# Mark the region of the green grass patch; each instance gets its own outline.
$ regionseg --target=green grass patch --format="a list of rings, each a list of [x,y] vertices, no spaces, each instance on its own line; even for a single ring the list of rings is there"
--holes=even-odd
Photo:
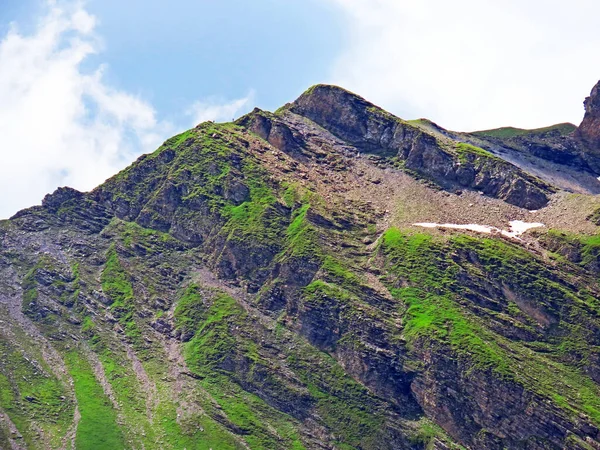
[[[112,302],[112,308],[122,308],[131,303],[134,297],[133,288],[129,276],[121,264],[114,245],[108,251],[105,265],[101,275],[101,283],[103,291],[109,298]]]
[[[194,321],[202,317],[203,320],[198,323],[194,338],[186,345],[185,350],[186,360],[198,371],[215,370],[221,362],[225,359],[235,346],[235,339],[228,330],[232,322],[244,319],[245,313],[234,299],[222,293],[214,299],[212,304],[205,314],[197,314],[197,310],[189,308],[187,311],[180,309],[176,315],[176,326],[180,327],[189,322],[189,318],[184,312],[193,313]]]
[[[135,342],[139,343],[141,336],[141,332],[139,329],[134,317],[135,312],[134,293],[130,277],[122,265],[119,258],[114,245],[112,245],[107,254],[107,259],[101,275],[101,285],[103,291],[111,301],[111,309],[123,327],[126,335]]]
[[[244,438],[251,448],[263,449],[286,448],[304,449],[298,437],[297,426],[292,418],[268,406],[257,396],[245,391],[231,379],[227,371],[223,369],[223,361],[240,353],[257,360],[256,351],[249,341],[242,341],[232,332],[233,328],[243,327],[248,316],[234,299],[224,294],[217,294],[203,314],[196,308],[198,299],[193,290],[183,297],[185,304],[181,306],[176,314],[176,326],[184,326],[189,323],[187,315],[202,319],[198,322],[194,337],[185,345],[184,354],[189,368],[201,377],[200,384],[218,403],[230,421],[242,430]],[[274,427],[287,444],[282,443],[268,427]]]
[[[307,212],[310,208],[310,204],[305,204],[293,212],[292,219],[286,231],[287,247],[283,255],[294,257],[308,257],[321,259],[322,252],[320,247],[316,228],[306,219]]]
[[[54,448],[58,448],[72,421],[74,410],[74,404],[71,396],[64,385],[54,376],[41,357],[25,351],[0,338],[0,409],[6,413],[22,435],[27,448],[39,448],[44,444],[40,439],[40,435],[45,436],[45,444]],[[20,344],[31,345],[31,341],[23,340]]]
[[[472,360],[477,368],[481,370],[492,369],[498,376],[511,378],[512,374],[506,352],[498,346],[493,336],[475,322],[474,318],[468,318],[460,307],[448,296],[441,296],[425,292],[415,288],[392,289],[393,295],[408,305],[405,317],[404,335],[410,343],[419,337],[428,340],[439,340],[448,342],[457,355],[465,356]]]
[[[192,284],[186,288],[177,303],[174,313],[176,328],[181,330],[184,333],[194,333],[198,325],[202,320],[205,314],[206,310],[200,290],[198,285]]]
[[[460,162],[464,163],[467,162],[472,162],[473,159],[478,158],[485,158],[503,162],[505,162],[499,158],[495,156],[491,153],[479,147],[466,143],[456,143],[455,150],[458,156]]]
[[[302,297],[303,301],[320,303],[324,299],[334,299],[343,302],[348,302],[351,300],[357,298],[351,293],[333,284],[328,283],[321,280],[315,280],[303,289],[303,295]]]
[[[497,138],[504,139],[509,139],[514,137],[545,134],[551,132],[556,132],[562,136],[570,134],[578,127],[570,123],[562,123],[546,127],[535,129],[523,129],[512,127],[503,127],[494,129],[478,131],[471,133],[476,136]]]
[[[392,228],[384,234],[381,247],[391,278],[387,279],[392,293],[401,303],[404,314],[404,335],[410,345],[448,345],[458,357],[471,362],[473,368],[492,371],[497,377],[519,383],[554,402],[571,413],[578,409],[588,414],[595,423],[600,423],[600,389],[581,369],[592,349],[588,343],[594,341],[590,331],[598,326],[590,314],[590,309],[598,309],[597,301],[584,293],[570,290],[544,263],[522,248],[497,239],[477,238],[466,235],[458,235],[448,239],[419,234],[410,234]],[[484,286],[490,283],[510,288],[517,296],[525,299],[545,314],[552,314],[559,320],[555,334],[537,352],[520,342],[509,339],[489,329],[487,321],[499,313],[475,307],[466,299],[473,295],[470,286]],[[501,304],[502,314],[518,321],[528,316],[512,301]],[[595,239],[589,238],[590,244],[595,243]],[[564,361],[573,361],[573,366]]]
[[[76,435],[76,446],[78,450],[124,449],[128,447],[117,419],[117,414],[112,405],[95,376],[91,367],[87,360],[74,350],[66,354],[65,360],[70,374],[73,378],[75,385],[75,391],[81,416]]]

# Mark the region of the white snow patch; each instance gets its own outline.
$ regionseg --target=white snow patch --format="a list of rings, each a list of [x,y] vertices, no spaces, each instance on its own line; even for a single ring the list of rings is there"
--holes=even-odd
[[[510,230],[503,230],[496,227],[486,225],[474,224],[455,224],[447,223],[443,224],[433,223],[415,223],[412,225],[427,228],[446,228],[468,230],[481,233],[492,234],[500,234],[507,237],[519,239],[519,236],[531,228],[544,227],[544,223],[530,223],[519,220],[509,221]]]
[[[511,232],[517,236],[525,232],[530,229],[540,227],[546,226],[542,223],[537,222],[531,223],[526,222],[519,220],[515,220],[508,222],[511,228]]]
[[[596,178],[598,179],[596,180],[600,181],[600,176]]]

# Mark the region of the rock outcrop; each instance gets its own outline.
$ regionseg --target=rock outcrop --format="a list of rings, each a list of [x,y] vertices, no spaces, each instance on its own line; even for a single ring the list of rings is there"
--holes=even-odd
[[[527,209],[539,209],[545,205],[552,190],[549,185],[523,172],[517,167],[476,148],[465,146],[443,135],[435,135],[390,114],[360,97],[336,86],[317,85],[307,91],[289,107],[290,111],[313,121],[339,138],[355,147],[361,152],[389,158],[397,158],[405,163],[405,167],[449,189],[469,188],[478,190],[490,196],[504,199],[508,202]]]
[[[586,98],[584,102],[585,112],[584,119],[577,129],[575,135],[583,144],[586,148],[586,154],[591,164],[593,164],[596,171],[600,171],[600,109],[600,82],[597,83],[591,91],[590,96]]]

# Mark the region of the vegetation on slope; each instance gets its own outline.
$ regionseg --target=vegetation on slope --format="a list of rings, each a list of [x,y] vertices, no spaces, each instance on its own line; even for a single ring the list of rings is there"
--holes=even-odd
[[[291,157],[236,124],[205,124],[171,139],[86,197],[85,208],[73,208],[71,202],[30,213],[35,218],[25,223],[36,233],[15,233],[10,251],[2,252],[3,263],[21,250],[24,254],[14,270],[23,290],[23,311],[66,364],[65,380],[58,380],[22,348],[5,347],[9,365],[0,365],[0,409],[8,415],[31,448],[60,447],[74,422],[75,396],[81,417],[74,437],[77,448],[296,449],[322,447],[349,449],[421,448],[439,446],[457,448],[445,432],[475,448],[519,447],[539,436],[511,437],[516,423],[530,419],[514,398],[499,398],[495,389],[508,386],[570,433],[568,438],[579,445],[589,424],[600,424],[600,392],[594,378],[598,365],[597,287],[585,271],[598,260],[596,237],[569,236],[583,254],[577,277],[547,263],[529,251],[497,239],[481,239],[463,235],[442,237],[390,228],[376,244],[371,244],[391,215],[360,201],[347,199],[337,174],[365,160],[337,155],[330,171],[295,176]],[[457,400],[438,409],[465,419],[454,427],[429,409],[453,396],[435,397],[437,388],[450,380],[462,396],[474,380],[488,380],[475,388],[511,412],[511,421],[487,422]],[[479,167],[501,161],[479,147],[455,142],[436,156]],[[419,130],[381,111],[367,109],[378,126],[393,121],[418,134]],[[359,174],[376,184],[392,170],[380,159],[385,169]],[[80,219],[89,207],[100,230]],[[413,144],[437,151],[438,142],[415,140]],[[3,272],[0,282],[10,285],[13,276]],[[567,437],[559,436],[548,445],[565,444]],[[283,121],[292,113],[288,107],[276,118]],[[0,446],[7,442],[7,431],[2,427]],[[325,133],[311,128],[321,143]],[[422,401],[423,385],[430,397]]]
[[[404,233],[396,229],[390,229],[384,235],[382,250],[388,263],[392,293],[406,305],[404,337],[418,347],[425,345],[449,345],[455,355],[470,362],[475,370],[489,370],[555,401],[568,412],[582,411],[588,414],[596,424],[600,424],[600,390],[585,371],[586,359],[599,348],[590,330],[599,328],[592,312],[600,306],[596,299],[583,291],[575,292],[527,251],[495,239],[479,239],[462,235],[445,240],[428,235]],[[530,330],[537,340],[532,342],[510,339],[489,327],[489,320],[501,316],[511,319],[508,326]],[[491,294],[485,287],[489,279],[508,290],[513,291],[521,306],[509,301],[505,295],[496,299],[490,310],[481,307],[482,296]],[[544,330],[545,320],[551,320],[555,325]],[[408,283],[408,287],[399,287],[404,283]]]
[[[495,129],[485,130],[470,133],[476,136],[498,138],[503,139],[507,139],[519,136],[538,135],[552,132],[556,132],[560,135],[567,135],[573,133],[577,127],[570,123],[562,123],[546,127],[535,129],[524,129],[512,127],[503,127]]]
[[[90,450],[113,448],[126,448],[123,431],[118,425],[116,411],[97,380],[90,365],[83,356],[75,351],[70,351],[65,358],[69,371],[73,379],[78,406],[81,417],[78,425],[75,443],[77,449]]]

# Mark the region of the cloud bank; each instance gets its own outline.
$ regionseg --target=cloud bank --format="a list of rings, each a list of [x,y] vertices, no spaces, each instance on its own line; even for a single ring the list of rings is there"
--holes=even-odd
[[[465,131],[511,125],[526,128],[533,128],[568,121],[578,124],[583,116],[582,101],[600,77],[600,60],[596,57],[600,42],[600,36],[596,22],[600,12],[600,3],[594,0],[575,0],[567,3],[557,0],[506,1],[484,0],[430,0],[424,1],[388,0],[329,0],[339,6],[347,21],[346,49],[334,63],[331,80],[408,119],[427,117],[448,128]]]
[[[101,51],[103,42],[94,33],[96,18],[88,13],[81,3],[58,3],[49,1],[46,15],[39,20],[33,33],[24,36],[15,24],[0,41],[0,153],[2,160],[0,167],[0,218],[8,217],[20,209],[40,202],[44,195],[59,186],[68,185],[81,190],[91,189],[122,168],[142,153],[154,150],[164,139],[203,120],[229,119],[248,103],[248,98],[224,104],[198,102],[190,108],[195,112],[188,117],[183,114],[180,123],[176,124],[157,119],[157,114],[152,105],[137,96],[110,86],[103,78],[104,66],[99,66],[90,71],[83,68],[86,58]]]

